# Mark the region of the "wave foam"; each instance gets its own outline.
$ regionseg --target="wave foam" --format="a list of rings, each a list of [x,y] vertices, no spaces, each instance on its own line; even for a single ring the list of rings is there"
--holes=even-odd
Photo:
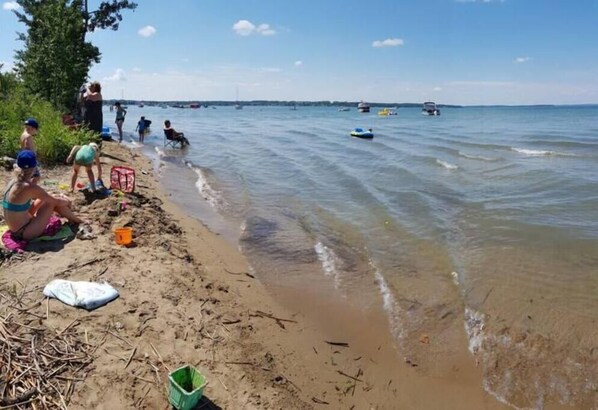
[[[340,279],[339,276],[339,272],[337,268],[337,264],[338,258],[331,248],[329,248],[321,243],[322,242],[317,242],[314,248],[317,255],[322,265],[324,272],[327,276],[333,276],[335,284],[335,288],[338,288]]]
[[[194,171],[198,177],[198,178],[195,184],[196,187],[201,196],[213,207],[219,209],[225,209],[228,205],[222,196],[221,193],[214,189],[212,187],[209,183],[207,178],[204,172],[201,168],[193,166],[190,162],[186,162],[186,165]]]
[[[575,156],[575,154],[566,153],[554,151],[546,150],[535,150],[513,147],[511,147],[511,150],[518,153],[528,156],[566,156],[568,157]]]
[[[458,166],[438,159],[436,159],[436,163],[447,169],[454,170],[455,170],[459,168]]]
[[[459,276],[458,272],[453,271],[453,272],[450,273],[450,275],[454,284],[458,287],[460,285]]]
[[[404,337],[404,331],[399,314],[400,310],[397,302],[389,286],[384,277],[374,264],[370,261],[371,266],[374,268],[374,273],[375,279],[382,297],[383,307],[387,314],[389,321],[391,332],[396,339],[400,342]]]
[[[485,338],[484,330],[485,324],[485,315],[466,306],[464,314],[465,318],[464,325],[469,342],[469,350],[472,354],[476,354],[481,348]]]

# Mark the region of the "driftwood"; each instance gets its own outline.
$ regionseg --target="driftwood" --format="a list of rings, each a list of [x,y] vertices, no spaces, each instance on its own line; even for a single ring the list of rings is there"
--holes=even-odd
[[[338,342],[330,341],[326,341],[324,342],[330,345],[344,347],[349,347],[349,344],[345,342]]]
[[[31,323],[31,316],[44,320],[49,316],[48,305],[44,306],[41,302],[31,304],[26,297],[29,293],[25,289],[19,294],[14,286],[10,289],[0,285],[0,406],[8,408],[59,408],[66,409],[77,384],[84,381],[88,366],[93,362],[93,355],[99,346],[94,346],[85,341],[82,332],[78,331],[78,320],[74,320],[62,330],[53,329],[41,324],[34,327],[24,323]],[[34,311],[46,313],[42,315]]]
[[[257,310],[254,314],[249,314],[250,317],[259,317],[268,318],[274,320],[282,329],[286,329],[283,323],[283,322],[296,323],[297,323],[297,321],[289,319],[285,319],[277,317],[269,313]]]

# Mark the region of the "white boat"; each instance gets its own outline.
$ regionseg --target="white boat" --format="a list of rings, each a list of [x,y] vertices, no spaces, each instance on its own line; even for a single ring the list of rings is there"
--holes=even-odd
[[[423,115],[434,116],[439,116],[440,114],[440,110],[439,110],[434,102],[424,102],[423,104],[422,113]]]
[[[338,109],[339,112],[343,112],[350,111],[350,108],[348,107],[342,107]]]
[[[358,105],[358,111],[362,113],[369,113],[370,111],[370,107],[368,103],[363,101],[361,101]]]

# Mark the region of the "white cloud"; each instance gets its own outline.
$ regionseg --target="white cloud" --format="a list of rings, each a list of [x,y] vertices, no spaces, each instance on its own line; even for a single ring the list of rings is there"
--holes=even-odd
[[[234,24],[232,28],[239,35],[244,36],[248,36],[252,34],[256,28],[254,24],[247,20],[240,20]]]
[[[114,73],[110,76],[103,79],[105,81],[126,81],[126,77],[125,72],[122,68],[117,68]]]
[[[147,25],[139,30],[138,33],[140,36],[145,37],[150,37],[156,34],[156,28],[150,25]]]
[[[256,31],[261,34],[265,36],[268,36],[276,34],[276,32],[274,29],[270,28],[270,25],[268,24],[261,24],[257,27]]]
[[[525,63],[531,61],[531,58],[526,56],[524,57],[518,57],[513,61],[518,64]]]
[[[302,60],[298,60],[296,61],[295,61],[294,65],[297,66],[302,66],[303,64]]]
[[[442,88],[440,87],[434,87],[433,90],[436,91],[442,91]]]
[[[9,11],[13,10],[17,10],[21,8],[19,4],[15,1],[6,1],[8,2],[4,2],[2,7],[4,11],[5,10]]]
[[[276,31],[269,26],[271,25],[263,23],[256,26],[251,22],[247,20],[240,20],[233,24],[232,29],[239,35],[243,36],[247,36],[251,35],[255,33],[260,34],[266,36],[271,36],[276,34]]]
[[[403,46],[404,42],[402,39],[396,38],[388,38],[390,39],[381,40],[377,40],[372,43],[372,47],[376,48],[387,47]]]

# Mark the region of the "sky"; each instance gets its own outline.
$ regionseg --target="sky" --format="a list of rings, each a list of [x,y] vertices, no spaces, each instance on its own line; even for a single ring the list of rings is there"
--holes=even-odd
[[[380,0],[369,2],[361,0],[178,0],[174,1],[138,0],[139,6],[134,12],[125,11],[119,31],[104,30],[90,34],[87,38],[102,52],[102,61],[91,68],[90,79],[101,81],[104,99],[171,100],[236,100],[250,100],[412,102],[435,101],[442,104],[480,105],[505,104],[575,104],[598,103],[598,0]],[[24,30],[11,10],[18,6],[16,2],[0,0],[0,62],[4,63],[3,71],[10,70],[14,62],[14,51],[22,47],[15,34]],[[98,4],[100,0],[90,0],[90,8]]]

